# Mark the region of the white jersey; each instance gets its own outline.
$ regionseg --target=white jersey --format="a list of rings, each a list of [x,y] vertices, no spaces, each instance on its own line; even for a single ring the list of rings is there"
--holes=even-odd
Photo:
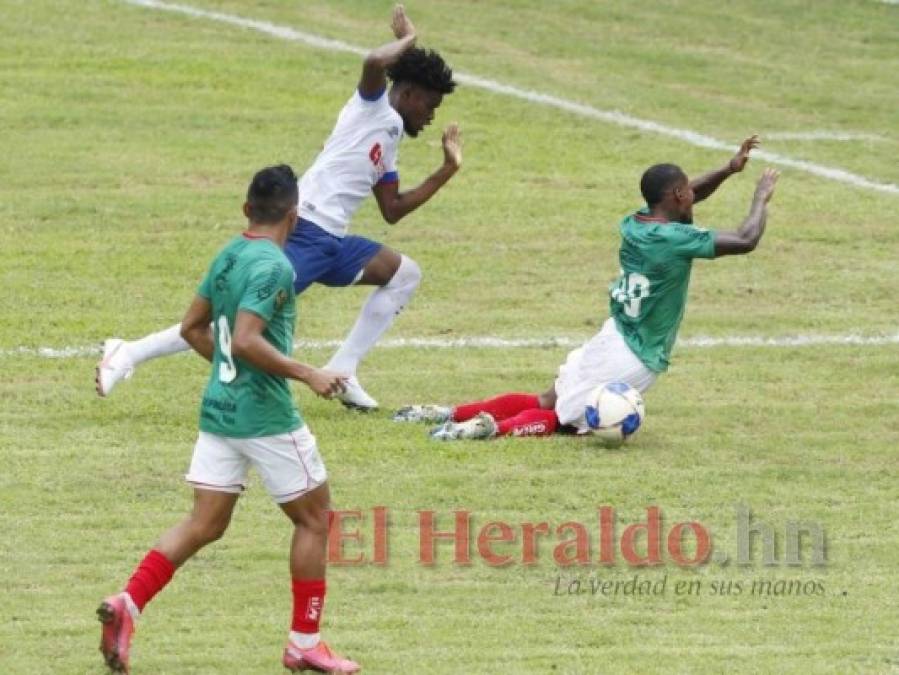
[[[367,100],[356,90],[340,112],[335,127],[321,152],[299,182],[300,218],[310,221],[335,236],[346,236],[350,219],[377,183],[397,182],[396,160],[399,141],[403,135],[403,122],[401,116],[389,105],[386,89],[376,99]]]

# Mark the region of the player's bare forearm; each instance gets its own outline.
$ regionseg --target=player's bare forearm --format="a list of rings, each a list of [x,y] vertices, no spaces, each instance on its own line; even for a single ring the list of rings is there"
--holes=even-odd
[[[715,238],[715,257],[730,255],[739,255],[752,252],[757,246],[765,229],[767,214],[764,204],[758,206],[754,202],[749,214],[736,231],[725,231],[717,232]]]
[[[343,390],[346,376],[316,368],[296,361],[278,350],[263,335],[266,323],[262,318],[250,312],[238,312],[231,346],[232,355],[262,371],[275,376],[288,378],[302,382],[311,388],[318,395],[328,397]]]
[[[295,361],[278,350],[262,335],[268,323],[263,318],[251,312],[239,311],[236,318],[231,343],[232,355],[271,375],[296,379]]]
[[[181,322],[180,332],[183,339],[199,354],[211,362],[213,358],[214,346],[211,324],[211,305],[207,299],[198,295],[194,299]]]
[[[742,171],[748,161],[750,152],[758,146],[760,141],[756,134],[743,141],[737,152],[724,167],[710,172],[692,181],[690,185],[694,192],[694,202],[699,202],[707,198],[729,177],[734,174]]]
[[[773,194],[779,176],[778,172],[772,169],[766,169],[759,180],[750,208],[749,214],[737,230],[730,232],[717,232],[715,238],[715,257],[749,253],[755,249],[764,234],[767,220],[767,205]]]
[[[386,71],[392,65],[409,49],[415,45],[416,39],[416,34],[414,26],[405,14],[402,5],[397,5],[393,12],[391,27],[396,39],[370,52],[366,57],[363,63],[363,69],[359,87],[361,93],[366,96],[373,96],[380,92],[386,85]]]
[[[344,374],[317,368],[298,362],[294,362],[296,366],[296,379],[304,383],[315,393],[320,396],[327,398],[339,393],[345,391],[347,381],[349,376]]]
[[[260,333],[250,333],[246,332],[240,333],[235,329],[231,347],[232,355],[262,371],[275,376],[297,379],[293,360],[280,352]]]
[[[738,233],[741,237],[749,246],[753,251],[760,241],[765,229],[767,218],[767,209],[765,203],[756,198],[753,202],[749,214],[738,229]]]
[[[259,369],[276,376],[284,377],[304,383],[317,395],[329,398],[345,389],[346,375],[320,369],[294,360],[282,354],[260,334],[253,334],[238,348],[236,341],[232,348],[235,356]]]
[[[729,177],[734,174],[729,163],[727,165],[714,171],[709,172],[691,181],[690,185],[694,193],[694,203],[702,201],[707,198]]]
[[[392,65],[409,49],[414,46],[417,38],[414,33],[383,45],[373,50],[365,57],[363,64],[364,69],[370,69],[376,74],[380,73],[383,77],[384,72]]]
[[[394,224],[430,199],[462,166],[462,137],[458,124],[454,123],[448,126],[442,135],[442,145],[444,156],[444,161],[441,167],[420,185],[412,190],[400,194],[398,183],[377,184],[373,189],[381,213],[388,223]]]
[[[445,162],[442,166],[418,186],[410,190],[400,193],[398,183],[377,184],[373,189],[380,210],[385,220],[390,224],[394,224],[432,198],[452,177],[458,170],[457,166]]]
[[[182,330],[182,336],[191,346],[197,353],[211,363],[213,359],[214,349],[212,326],[208,324],[204,327],[200,327],[187,333]]]

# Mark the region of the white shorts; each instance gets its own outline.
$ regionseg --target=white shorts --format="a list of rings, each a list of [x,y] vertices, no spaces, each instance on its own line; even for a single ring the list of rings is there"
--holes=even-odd
[[[232,493],[240,493],[246,488],[247,474],[251,463],[260,475],[267,490],[276,503],[286,503],[319,486],[327,480],[326,468],[317,449],[316,440],[306,424],[293,432],[258,438],[229,438],[201,431],[195,446],[189,470],[185,477],[188,482],[199,488]]]
[[[613,319],[609,317],[598,333],[581,347],[570,352],[565,362],[560,368],[555,384],[557,398],[555,410],[561,424],[575,426],[580,434],[589,431],[584,415],[588,395],[595,387],[608,382],[619,381],[627,383],[642,393],[651,387],[658,375],[646,367],[628,346],[619,332]]]

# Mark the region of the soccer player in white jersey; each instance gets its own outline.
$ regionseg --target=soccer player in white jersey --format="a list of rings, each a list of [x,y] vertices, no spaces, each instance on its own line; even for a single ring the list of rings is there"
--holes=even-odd
[[[439,440],[480,439],[502,436],[546,436],[558,430],[587,435],[599,422],[585,414],[589,393],[599,385],[621,381],[644,393],[668,367],[670,356],[685,309],[693,259],[750,253],[764,234],[768,205],[779,175],[769,168],[760,178],[746,218],[735,231],[713,231],[693,225],[693,204],[709,197],[726,178],[742,170],[758,140],[755,135],[745,140],[737,154],[721,168],[691,181],[676,164],[658,164],[646,170],[639,184],[646,206],[624,218],[618,228],[622,239],[619,251],[620,277],[609,287],[609,317],[595,336],[569,354],[552,386],[543,393],[510,393],[485,400],[455,406],[423,405],[407,406],[396,413],[394,420],[444,423],[432,431],[432,437]]]
[[[368,194],[373,192],[385,221],[394,224],[430,199],[460,169],[462,158],[458,125],[451,124],[442,135],[443,161],[440,167],[416,188],[401,192],[396,162],[398,145],[404,134],[414,138],[431,122],[444,96],[455,89],[451,70],[436,52],[415,47],[416,31],[401,5],[395,6],[391,26],[396,38],[366,56],[358,86],[338,116],[336,125],[318,157],[299,182],[300,206],[298,223],[284,250],[296,270],[295,290],[298,295],[314,282],[329,286],[370,285],[378,287],[367,299],[354,326],[325,368],[350,375],[346,389],[339,397],[346,406],[367,410],[377,408],[377,401],[367,394],[356,379],[357,366],[412,297],[421,280],[421,271],[415,261],[385,245],[348,233],[350,220]],[[106,396],[142,362],[189,349],[177,325],[129,343],[116,338],[105,340],[103,357],[96,370],[96,388],[99,396]]]

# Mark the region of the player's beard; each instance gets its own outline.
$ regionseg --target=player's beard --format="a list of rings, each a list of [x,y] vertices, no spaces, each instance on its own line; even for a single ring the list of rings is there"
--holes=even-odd
[[[416,138],[420,131],[420,129],[416,129],[412,127],[408,121],[404,119],[403,122],[404,130],[404,134],[412,138]]]
[[[683,213],[681,217],[680,222],[687,224],[693,224],[693,218],[692,209],[690,209]]]

